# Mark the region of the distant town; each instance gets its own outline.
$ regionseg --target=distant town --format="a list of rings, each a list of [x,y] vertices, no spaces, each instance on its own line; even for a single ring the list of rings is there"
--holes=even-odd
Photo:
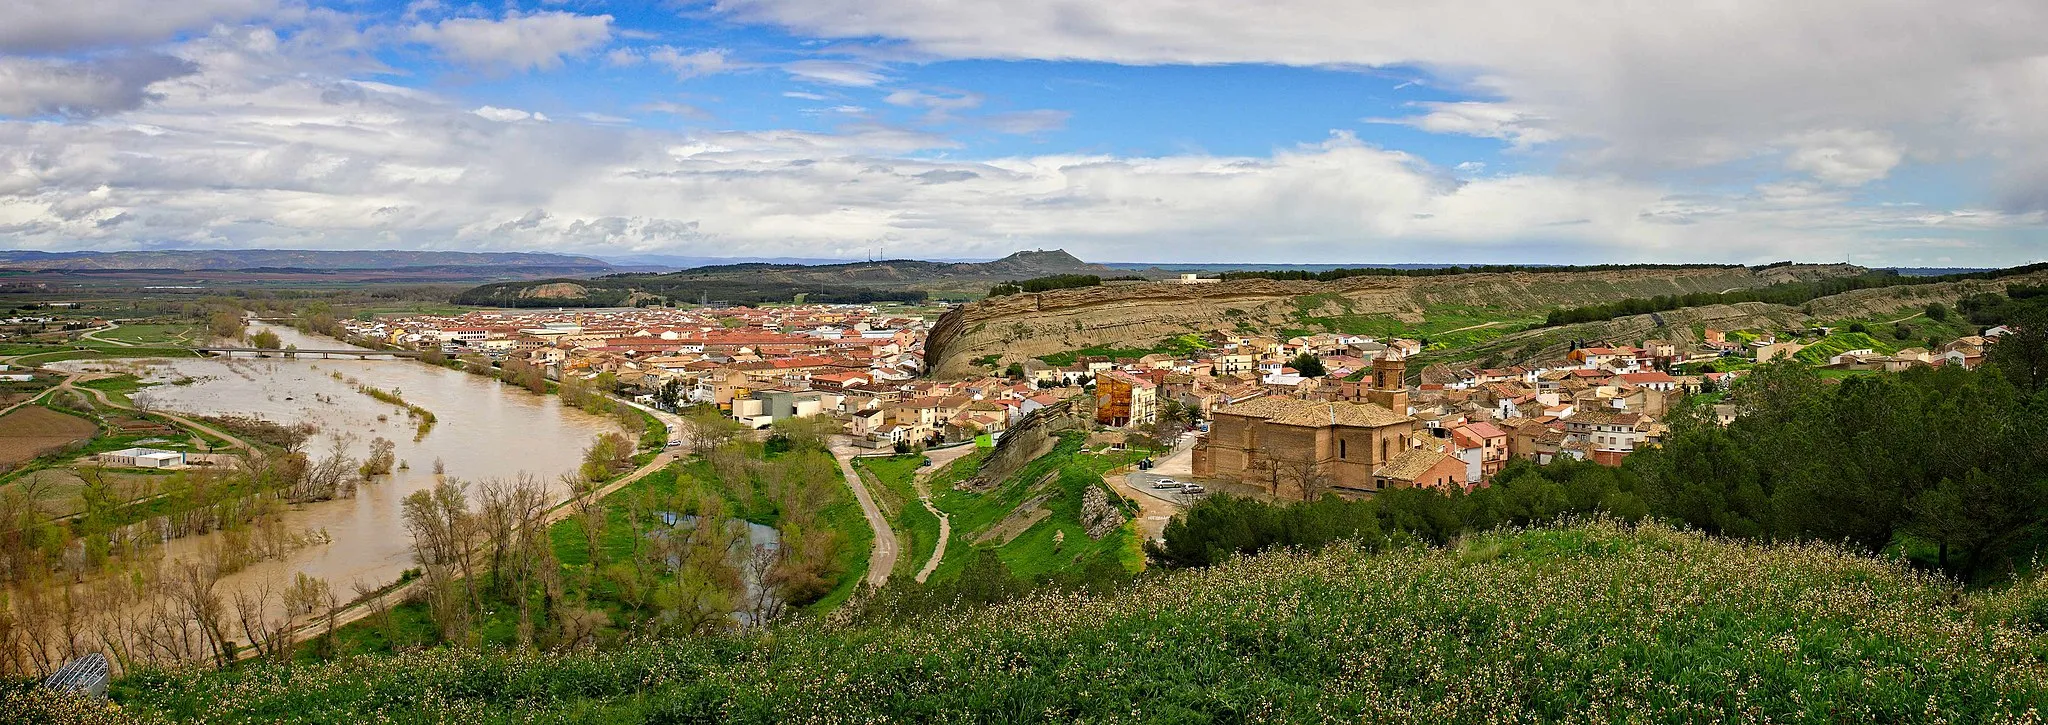
[[[1031,358],[989,375],[941,381],[924,376],[923,343],[932,322],[919,312],[864,305],[470,311],[459,315],[383,316],[341,323],[357,339],[487,361],[524,360],[555,378],[607,376],[636,402],[668,411],[704,404],[755,430],[792,418],[828,416],[857,447],[898,451],[999,437],[1032,411],[1066,400],[1084,401],[1100,428],[1139,435],[1191,459],[1191,477],[1224,490],[1296,501],[1331,493],[1356,498],[1399,487],[1463,488],[1484,486],[1514,458],[1544,464],[1563,457],[1616,466],[1638,448],[1659,443],[1666,431],[1662,419],[1682,397],[1725,391],[1747,366],[1792,357],[1806,347],[1766,331],[1706,330],[1696,351],[1659,339],[1585,342],[1560,359],[1501,368],[1452,368],[1440,364],[1410,371],[1407,359],[1423,350],[1422,340],[1322,333],[1284,339],[1210,331],[1189,354],[1154,353],[1134,358],[1077,355],[1066,365]],[[1977,366],[2004,327],[1930,348],[1846,350],[1816,361],[1820,367],[1845,371],[1901,371],[1914,366]],[[1734,418],[1734,406],[1723,402],[1712,409],[1722,422]]]

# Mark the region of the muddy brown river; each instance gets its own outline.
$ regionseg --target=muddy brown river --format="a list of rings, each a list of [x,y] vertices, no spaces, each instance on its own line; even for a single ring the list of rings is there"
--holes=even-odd
[[[284,526],[292,532],[324,532],[329,542],[302,548],[280,558],[258,562],[222,581],[226,593],[267,584],[277,590],[300,573],[326,580],[334,593],[345,601],[353,597],[353,585],[377,586],[396,580],[412,563],[411,538],[402,520],[401,501],[408,494],[435,486],[434,461],[443,461],[447,477],[469,481],[532,474],[549,483],[553,502],[566,499],[567,491],[556,478],[577,468],[583,451],[597,434],[619,430],[613,421],[562,405],[559,400],[477,376],[405,360],[291,359],[243,357],[231,359],[182,359],[151,361],[143,371],[146,381],[164,383],[139,392],[137,400],[163,410],[200,415],[243,415],[289,424],[308,422],[320,428],[304,448],[313,457],[325,456],[336,437],[353,436],[351,456],[364,458],[373,436],[393,440],[397,459],[409,466],[358,487],[354,498],[297,505],[282,515]],[[415,442],[415,425],[402,408],[378,401],[353,388],[349,380],[395,393],[435,414],[438,422],[425,438]],[[217,533],[167,541],[162,549],[167,558],[191,557],[218,545]],[[286,343],[309,349],[343,349],[343,343],[285,328],[270,328]],[[106,361],[77,361],[61,366],[76,370],[124,368]]]

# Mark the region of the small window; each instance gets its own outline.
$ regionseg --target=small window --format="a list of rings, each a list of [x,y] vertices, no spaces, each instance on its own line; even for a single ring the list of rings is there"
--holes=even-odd
[[[1347,457],[1347,441],[1340,438],[1339,442],[1340,446],[1339,447],[1340,459],[1343,459]]]

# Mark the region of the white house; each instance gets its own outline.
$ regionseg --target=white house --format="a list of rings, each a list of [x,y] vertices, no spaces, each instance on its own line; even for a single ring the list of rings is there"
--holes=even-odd
[[[95,457],[101,465],[142,468],[164,468],[181,467],[185,465],[185,455],[181,452],[144,448],[129,448],[101,454]]]

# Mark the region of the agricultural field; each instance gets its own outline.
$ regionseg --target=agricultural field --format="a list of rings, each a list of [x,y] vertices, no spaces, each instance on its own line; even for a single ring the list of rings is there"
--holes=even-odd
[[[208,343],[208,333],[202,326],[183,324],[147,324],[127,325],[123,324],[112,330],[93,333],[93,337],[140,346],[202,345]]]
[[[0,466],[13,467],[64,447],[89,441],[99,430],[98,425],[89,420],[35,405],[26,405],[0,417]]]
[[[1952,581],[1828,545],[1736,542],[1649,524],[1633,526],[1601,521],[1475,534],[1447,547],[1333,545],[1317,553],[1272,552],[1163,576],[1106,594],[1050,593],[990,608],[931,613],[910,622],[845,626],[799,625],[762,635],[659,639],[608,650],[538,656],[491,649],[442,649],[297,667],[253,666],[218,672],[144,673],[115,683],[118,718],[248,722],[915,722],[951,719],[966,722],[1666,722],[1907,723],[2028,722],[2048,701],[2048,674],[2038,656],[2048,644],[2048,587],[2036,579],[2000,592],[1959,592]]]

